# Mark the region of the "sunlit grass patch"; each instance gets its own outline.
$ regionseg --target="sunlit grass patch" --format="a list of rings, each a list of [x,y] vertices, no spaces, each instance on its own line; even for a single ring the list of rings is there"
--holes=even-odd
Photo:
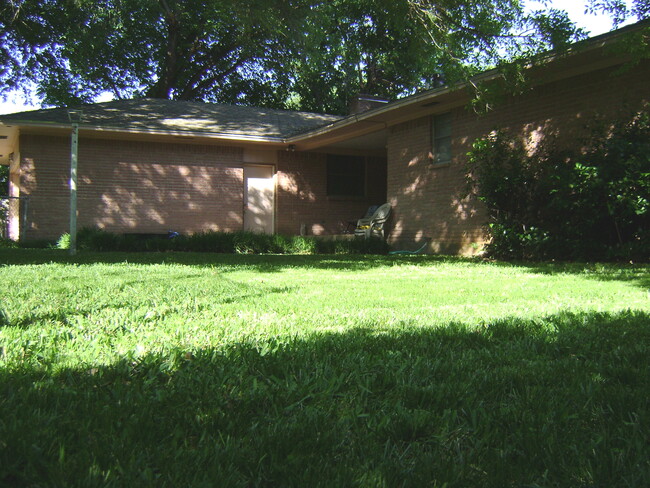
[[[644,486],[650,484],[647,392],[650,387],[650,305],[647,267],[603,265],[514,265],[432,257],[230,256],[179,254],[81,254],[75,258],[53,251],[0,250],[0,276],[3,286],[0,320],[0,485],[101,486],[465,486]]]

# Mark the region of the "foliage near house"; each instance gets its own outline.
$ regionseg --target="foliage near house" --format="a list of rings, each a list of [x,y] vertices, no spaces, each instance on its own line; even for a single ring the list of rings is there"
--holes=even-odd
[[[8,214],[8,201],[3,198],[9,195],[8,187],[9,179],[9,166],[0,165],[0,241],[5,240],[6,236],[5,233]],[[0,247],[3,244],[0,242]]]
[[[6,195],[8,192],[9,166],[1,165],[0,165],[0,195]]]
[[[77,248],[86,251],[157,252],[168,251],[225,253],[232,254],[386,254],[390,248],[384,240],[373,237],[369,239],[358,238],[350,235],[340,239],[328,238],[321,238],[313,236],[290,236],[279,234],[265,234],[246,231],[230,232],[201,232],[189,235],[180,235],[173,233],[167,236],[151,234],[120,234],[92,228],[84,228],[77,233]],[[54,247],[61,249],[69,249],[69,234],[63,234]],[[22,246],[31,247],[28,242]]]
[[[522,140],[502,131],[476,141],[468,160],[472,189],[487,206],[490,220],[488,226],[491,237],[487,252],[496,257],[539,259],[648,259],[650,254],[650,114],[647,106],[629,118],[612,122],[592,121],[592,132],[581,149],[564,149],[553,139],[545,140],[531,154]],[[574,146],[581,145],[573,140]]]

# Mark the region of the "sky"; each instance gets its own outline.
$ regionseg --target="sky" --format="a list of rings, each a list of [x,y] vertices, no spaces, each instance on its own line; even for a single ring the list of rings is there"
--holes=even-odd
[[[543,9],[547,6],[565,10],[573,21],[579,26],[587,30],[590,36],[595,36],[612,30],[612,23],[611,18],[605,15],[592,15],[584,13],[584,0],[553,0],[544,2],[543,0],[524,0],[525,8],[532,10]],[[11,93],[6,102],[0,101],[0,114],[5,114],[40,108],[37,101],[27,101],[18,93]],[[108,96],[96,101],[105,101],[110,100],[110,96]]]
[[[578,26],[586,29],[591,37],[607,32],[612,30],[612,21],[610,17],[602,14],[598,15],[585,14],[584,0],[553,0],[547,3],[549,7],[565,10],[568,14],[571,20],[577,23]],[[544,2],[540,0],[524,0],[525,7],[530,10],[544,9]],[[631,4],[629,0],[626,3]]]

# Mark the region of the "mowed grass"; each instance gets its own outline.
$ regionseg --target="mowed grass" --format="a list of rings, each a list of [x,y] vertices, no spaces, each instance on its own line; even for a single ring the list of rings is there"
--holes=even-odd
[[[56,251],[0,250],[0,486],[288,486],[383,487],[404,486],[583,487],[650,486],[650,268],[642,265],[549,264],[519,265],[433,257],[245,256],[197,254],[81,254],[73,258]]]

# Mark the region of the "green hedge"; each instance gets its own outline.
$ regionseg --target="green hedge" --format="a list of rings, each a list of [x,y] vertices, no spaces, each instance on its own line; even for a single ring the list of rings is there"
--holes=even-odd
[[[0,248],[17,248],[19,247],[17,243],[16,242],[6,238],[0,238]]]
[[[491,238],[487,251],[492,257],[523,259],[601,260],[647,260],[650,256],[650,115],[647,105],[625,120],[609,121],[591,121],[593,129],[587,141],[576,141],[576,146],[584,149],[560,150],[551,136],[530,155],[520,137],[499,130],[487,138],[476,140],[468,157],[471,189],[487,207],[489,217],[488,228]]]
[[[312,236],[289,236],[276,234],[272,235],[241,231],[237,232],[202,232],[189,235],[178,235],[174,237],[168,237],[151,235],[119,234],[93,228],[84,228],[79,231],[77,237],[77,248],[81,250],[100,251],[153,252],[171,251],[228,253],[241,254],[386,254],[389,248],[385,241],[374,237],[368,240],[361,238],[338,240]],[[69,236],[65,233],[54,247],[65,249],[69,247]]]

